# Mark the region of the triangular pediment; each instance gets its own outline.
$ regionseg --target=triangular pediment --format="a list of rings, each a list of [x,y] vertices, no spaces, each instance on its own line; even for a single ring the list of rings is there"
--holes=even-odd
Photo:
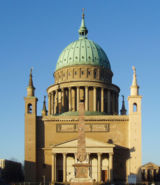
[[[146,169],[157,169],[155,168],[159,169],[159,166],[151,162],[150,162],[146,164],[141,167],[141,168]]]
[[[86,148],[98,147],[109,148],[107,147],[112,148],[116,145],[112,144],[111,144],[100,141],[90,138],[86,137]],[[68,148],[73,147],[77,148],[78,139],[74,139],[74,140],[67,141],[63,143],[56,144],[54,147],[59,148]]]

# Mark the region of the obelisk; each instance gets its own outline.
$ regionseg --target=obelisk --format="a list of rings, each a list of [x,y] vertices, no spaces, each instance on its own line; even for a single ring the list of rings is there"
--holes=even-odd
[[[89,175],[89,169],[90,165],[86,159],[86,150],[85,133],[85,129],[84,112],[84,102],[80,102],[79,105],[79,114],[78,131],[78,135],[77,152],[77,163],[76,163],[73,165],[75,169],[75,178],[71,180],[71,185],[93,185],[93,181]]]

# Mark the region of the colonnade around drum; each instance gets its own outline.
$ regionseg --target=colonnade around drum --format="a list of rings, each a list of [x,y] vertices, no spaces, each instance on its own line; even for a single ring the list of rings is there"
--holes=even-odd
[[[48,107],[48,114],[51,115],[59,114],[61,113],[73,111],[73,112],[78,111],[78,104],[82,99],[85,103],[85,111],[94,112],[100,112],[105,113],[109,115],[118,114],[118,93],[111,89],[109,89],[102,87],[81,86],[74,86],[70,87],[56,88],[51,92],[49,92],[48,97],[49,106]]]

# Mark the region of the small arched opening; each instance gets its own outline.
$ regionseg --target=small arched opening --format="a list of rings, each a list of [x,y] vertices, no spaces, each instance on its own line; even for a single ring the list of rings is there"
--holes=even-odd
[[[29,103],[28,105],[27,112],[30,114],[32,114],[32,104]]]
[[[133,112],[137,112],[137,104],[135,102],[133,105]]]

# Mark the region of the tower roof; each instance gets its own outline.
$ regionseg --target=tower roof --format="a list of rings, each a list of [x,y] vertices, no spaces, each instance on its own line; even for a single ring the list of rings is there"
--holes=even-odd
[[[88,30],[85,25],[84,14],[83,12],[82,17],[81,25],[79,31],[79,39],[75,41],[70,44],[64,49],[60,55],[56,66],[56,70],[61,69],[61,68],[76,65],[89,65],[100,66],[105,68],[111,70],[111,68],[110,63],[106,54],[102,48],[99,45],[92,41],[87,39]]]
[[[133,65],[132,70],[133,68],[133,79],[131,87],[130,86],[131,91],[131,95],[135,96],[139,95],[139,87],[137,83],[136,69]]]
[[[30,70],[29,83],[29,85],[27,86],[32,87],[34,88],[33,84],[32,75],[32,67]]]

